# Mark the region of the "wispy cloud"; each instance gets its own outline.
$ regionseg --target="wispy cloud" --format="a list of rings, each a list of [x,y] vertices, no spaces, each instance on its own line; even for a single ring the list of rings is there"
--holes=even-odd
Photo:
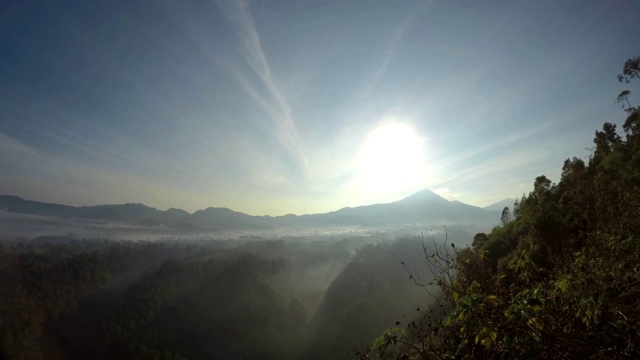
[[[373,91],[384,75],[392,59],[398,45],[401,42],[406,30],[411,24],[416,14],[417,10],[413,10],[408,16],[407,15],[401,25],[396,30],[394,36],[382,58],[380,65],[372,75],[368,83],[361,92],[359,96],[360,99],[364,99]]]
[[[143,202],[149,205],[164,208],[178,206],[192,211],[216,204],[230,206],[229,199],[220,198],[201,191],[197,193],[187,186],[178,188],[153,176],[138,175],[123,171],[105,168],[97,164],[79,161],[63,156],[40,150],[0,133],[0,168],[7,170],[0,174],[0,188],[3,194],[14,194],[33,200],[74,205],[92,205],[108,203]]]
[[[262,46],[261,40],[247,2],[243,0],[221,0],[216,2],[227,18],[232,22],[237,33],[242,42],[242,46],[246,62],[265,87],[267,94],[263,95],[253,87],[251,83],[239,73],[235,74],[242,87],[268,112],[273,126],[269,127],[282,146],[286,148],[302,168],[305,173],[308,167],[308,162],[300,144],[299,135],[296,129],[296,124],[292,109],[285,95],[273,75],[268,61]]]
[[[5,142],[11,140],[14,144],[23,143],[42,153],[55,153],[69,161],[88,163],[105,168],[163,177],[167,175],[188,177],[194,175],[191,170],[174,161],[161,156],[133,141],[125,134],[116,135],[96,121],[92,122],[66,109],[47,98],[3,93],[8,101],[0,103],[8,118],[6,122],[0,126],[0,134]],[[19,133],[19,137],[9,138],[9,133]],[[18,151],[23,155],[28,153],[22,151]]]
[[[458,193],[450,189],[451,188],[443,187],[445,188],[440,188],[432,190],[435,192],[435,193],[448,200],[456,200],[460,197],[460,193]]]
[[[117,162],[122,165],[128,158],[114,149],[102,146],[71,130],[68,123],[83,124],[82,119],[78,119],[76,115],[68,112],[49,100],[37,97],[35,98],[29,94],[20,94],[23,96],[15,96],[3,90],[3,95],[9,102],[0,104],[6,112],[8,120],[4,125],[5,128],[13,128],[26,135],[45,139],[47,145],[55,144],[73,150],[77,153],[86,154],[101,161]],[[99,125],[93,123],[91,127],[94,132],[105,132]],[[138,167],[142,164],[134,164]]]
[[[480,146],[472,148],[463,152],[455,152],[441,158],[440,162],[445,163],[449,166],[457,164],[483,154],[493,152],[499,149],[516,143],[525,139],[529,139],[541,133],[550,129],[558,123],[551,122],[542,123],[520,131],[520,132],[505,136],[496,140],[488,141]]]

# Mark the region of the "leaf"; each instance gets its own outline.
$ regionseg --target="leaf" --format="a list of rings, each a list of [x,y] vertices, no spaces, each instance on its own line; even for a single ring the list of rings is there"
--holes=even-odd
[[[392,327],[384,331],[382,335],[374,340],[373,344],[373,348],[375,348],[379,357],[383,357],[386,352],[389,345],[396,343],[398,339],[398,335],[406,336],[405,331],[401,329],[396,327]]]
[[[496,295],[488,295],[486,298],[486,300],[496,302],[498,299]]]
[[[527,322],[528,325],[533,328],[537,330],[542,330],[542,326],[538,323],[536,318],[534,317],[532,318],[530,318]]]
[[[568,281],[569,279],[565,277],[555,282],[556,285],[564,294],[567,290],[569,282]]]

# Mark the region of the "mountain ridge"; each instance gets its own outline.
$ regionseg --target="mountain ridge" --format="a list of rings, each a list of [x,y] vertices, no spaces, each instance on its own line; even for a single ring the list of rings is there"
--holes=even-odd
[[[506,198],[499,201],[489,205],[481,208],[486,210],[497,211],[501,211],[505,208],[503,207],[508,207],[513,210],[513,206],[516,199],[512,198]]]
[[[493,213],[495,209],[489,210],[460,202],[447,200],[428,189],[424,189],[402,199],[388,203],[380,203],[343,208],[325,213],[307,214],[300,215],[290,214],[278,216],[261,216],[251,215],[223,207],[210,207],[190,213],[184,210],[176,208],[161,210],[139,203],[85,206],[74,207],[69,205],[45,203],[24,199],[15,195],[0,195],[0,208],[12,213],[40,215],[65,218],[122,222],[147,226],[164,226],[178,229],[205,230],[271,230],[287,228],[360,226],[442,223],[451,224],[490,224],[499,218]]]

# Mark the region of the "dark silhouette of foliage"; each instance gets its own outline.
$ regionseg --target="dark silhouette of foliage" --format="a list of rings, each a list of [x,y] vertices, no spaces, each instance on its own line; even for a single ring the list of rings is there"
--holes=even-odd
[[[472,248],[446,253],[440,248],[427,254],[427,260],[440,264],[440,275],[436,278],[442,292],[439,301],[446,303],[450,308],[442,319],[430,315],[405,323],[401,323],[383,333],[368,350],[360,353],[361,359],[371,357],[404,359],[417,358],[440,359],[502,359],[525,358],[558,359],[614,359],[640,357],[640,178],[640,137],[637,107],[632,107],[629,98],[630,92],[626,91],[618,98],[624,100],[628,116],[623,126],[624,135],[618,133],[615,124],[607,123],[594,135],[594,149],[587,162],[577,158],[567,159],[563,165],[560,182],[555,184],[545,176],[536,177],[531,193],[522,197],[514,208],[515,218],[507,222],[503,211],[502,225],[494,228],[488,235],[476,233]],[[640,56],[627,61],[618,80],[628,82],[640,77]]]
[[[501,214],[501,224],[504,226],[506,226],[512,219],[511,211],[510,211],[509,207],[504,207]]]
[[[488,237],[486,233],[479,233],[475,234],[473,239],[472,246],[473,247],[475,248],[483,245],[488,239]]]
[[[407,276],[399,262],[404,259],[407,265],[416,268],[422,259],[414,250],[419,244],[418,240],[408,239],[373,246],[371,238],[328,240],[305,240],[301,238],[272,241],[214,241],[184,240],[167,242],[92,240],[73,241],[69,236],[54,243],[42,241],[0,246],[0,359],[146,359],[226,359],[230,358],[263,359],[333,358],[343,356],[363,342],[369,342],[391,322],[412,311],[411,307],[424,302],[427,294],[403,280]],[[368,331],[357,331],[364,323]],[[458,231],[459,236],[468,237],[466,232]]]

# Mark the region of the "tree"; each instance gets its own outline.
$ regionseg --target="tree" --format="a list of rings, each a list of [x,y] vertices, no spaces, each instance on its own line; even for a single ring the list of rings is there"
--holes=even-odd
[[[619,82],[629,83],[635,78],[640,78],[640,57],[634,57],[636,58],[631,58],[626,61],[623,67],[623,72],[617,75]],[[628,114],[632,115],[633,113],[637,112],[637,107],[633,107],[630,103],[629,98],[631,91],[627,90],[623,90],[617,97],[617,102],[622,104],[622,106]]]
[[[472,245],[473,248],[479,247],[483,245],[488,239],[488,237],[486,233],[478,233],[474,235]]]
[[[511,211],[510,211],[509,207],[506,207],[506,205],[502,211],[501,218],[501,222],[503,226],[506,226],[512,219]]]
[[[640,56],[634,57],[626,60],[623,66],[623,72],[617,75],[619,81],[622,82],[628,83],[634,78],[640,78]]]
[[[640,358],[640,344],[634,340],[640,332],[640,314],[637,297],[640,292],[640,273],[635,265],[640,263],[640,184],[640,107],[632,108],[628,98],[630,91],[624,91],[618,99],[626,102],[627,120],[623,126],[626,138],[617,133],[615,124],[605,123],[594,139],[595,146],[588,162],[575,158],[565,160],[560,181],[556,186],[545,175],[535,178],[533,190],[512,209],[518,215],[509,221],[509,208],[503,209],[502,226],[497,226],[488,234],[475,234],[472,248],[440,258],[438,254],[427,254],[427,262],[437,258],[442,263],[440,287],[442,300],[450,306],[443,320],[427,319],[400,325],[383,334],[373,346],[381,353],[392,352],[396,359],[422,358],[435,359],[471,358],[486,359],[529,358],[551,359],[606,358]],[[627,60],[619,80],[627,82],[640,77],[640,56]]]
[[[622,103],[622,107],[625,108],[625,102],[626,104],[627,109],[631,109],[631,105],[629,101],[629,97],[631,93],[629,90],[624,90],[618,95],[617,99],[617,103]]]

